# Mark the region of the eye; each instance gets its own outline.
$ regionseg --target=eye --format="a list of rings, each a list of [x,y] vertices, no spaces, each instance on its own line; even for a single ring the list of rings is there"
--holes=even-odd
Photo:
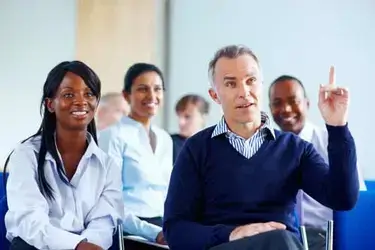
[[[272,106],[275,108],[277,108],[281,106],[281,102],[279,101],[274,101],[276,102],[272,102]]]
[[[154,89],[155,92],[159,92],[163,90],[164,89],[160,86],[156,86]]]
[[[89,97],[93,97],[95,95],[91,92],[87,92],[86,95]]]
[[[141,87],[136,90],[143,93],[146,93],[148,89],[145,87]]]
[[[300,100],[296,99],[291,99],[291,101],[290,99],[288,103],[291,105],[296,105],[300,103]]]
[[[255,83],[257,80],[257,78],[253,76],[254,77],[250,77],[248,80],[248,83],[251,84]]]
[[[63,96],[65,98],[72,98],[73,96],[73,94],[71,93],[64,93]]]
[[[226,81],[225,84],[226,87],[229,87],[234,88],[236,86],[236,82],[234,81]]]

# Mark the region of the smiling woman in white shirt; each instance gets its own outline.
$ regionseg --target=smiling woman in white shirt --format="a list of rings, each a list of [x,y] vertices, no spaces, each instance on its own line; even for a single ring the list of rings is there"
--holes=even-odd
[[[170,174],[173,166],[173,148],[172,139],[166,131],[152,124],[151,120],[156,114],[163,101],[164,84],[162,72],[155,65],[144,63],[136,63],[129,68],[125,76],[123,94],[130,105],[131,110],[129,115],[113,126],[100,132],[99,143],[100,147],[116,160],[118,164],[122,166],[123,192],[125,207],[124,231],[130,234],[143,237],[150,241],[155,241],[160,244],[166,244],[162,231],[162,217],[164,210],[164,203],[169,183]]]
[[[49,74],[44,85],[41,107],[43,111],[43,119],[40,127],[36,134],[23,141],[13,152],[7,160],[6,165],[9,169],[9,177],[7,183],[7,198],[9,209],[5,217],[7,237],[11,244],[10,250],[38,249],[62,249],[93,250],[108,249],[112,244],[112,238],[117,226],[121,222],[123,215],[122,185],[120,176],[121,171],[114,161],[98,148],[94,116],[100,96],[100,81],[96,74],[84,63],[77,61],[61,63],[54,67]]]

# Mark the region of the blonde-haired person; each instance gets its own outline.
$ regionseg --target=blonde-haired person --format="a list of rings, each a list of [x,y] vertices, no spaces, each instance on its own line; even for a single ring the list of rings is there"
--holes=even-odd
[[[123,116],[127,116],[130,111],[129,105],[121,93],[114,92],[110,92],[103,95],[100,100],[98,108],[96,114],[97,129],[100,131],[114,124],[120,120]]]

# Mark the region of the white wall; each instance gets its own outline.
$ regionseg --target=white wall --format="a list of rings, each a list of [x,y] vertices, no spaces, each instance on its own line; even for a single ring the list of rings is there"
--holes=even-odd
[[[35,132],[39,126],[40,120],[39,107],[43,84],[49,71],[60,61],[73,59],[75,52],[75,0],[33,0],[29,1],[19,0],[0,0],[0,117],[0,162],[1,170],[5,158],[18,142]]]
[[[245,44],[252,48],[260,58],[264,73],[265,82],[263,107],[268,112],[268,98],[266,94],[270,81],[284,73],[295,75],[303,81],[312,102],[310,118],[313,122],[323,125],[316,103],[319,84],[327,82],[329,66],[334,63],[337,73],[337,84],[349,87],[351,91],[350,127],[355,137],[359,154],[359,160],[366,178],[375,178],[375,167],[373,142],[375,138],[372,128],[375,121],[372,110],[375,79],[374,61],[375,55],[375,1],[365,0],[354,2],[349,0],[311,1],[284,0],[280,1],[228,0],[171,0],[171,28],[170,33],[169,75],[168,79],[170,84],[168,95],[173,105],[180,96],[188,92],[200,93],[208,98],[207,90],[208,86],[207,70],[208,62],[219,47],[230,44]],[[177,128],[177,122],[174,115],[174,108],[171,104],[168,109],[168,129],[174,132]],[[210,124],[215,123],[220,117],[221,112],[218,106],[212,103],[213,108],[209,120]]]

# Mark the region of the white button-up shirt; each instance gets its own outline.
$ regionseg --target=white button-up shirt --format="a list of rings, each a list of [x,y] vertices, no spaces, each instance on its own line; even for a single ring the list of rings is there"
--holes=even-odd
[[[128,117],[123,117],[120,122],[100,132],[99,139],[99,146],[112,157],[122,168],[123,194],[125,205],[125,216],[123,225],[125,231],[131,234],[143,237],[153,242],[162,228],[139,219],[139,217],[149,218],[156,217],[162,217],[164,212],[164,203],[166,196],[173,164],[173,145],[171,137],[167,132],[156,126],[151,126],[151,131],[154,135],[156,140],[156,147],[154,152],[150,144],[149,133],[142,124]]]
[[[301,218],[304,225],[312,227],[317,228],[325,229],[327,224],[327,220],[332,220],[333,216],[332,210],[322,205],[304,192],[302,195],[302,213]],[[328,153],[327,149],[328,143],[328,133],[326,129],[321,129],[307,121],[303,129],[300,133],[299,136],[306,141],[312,143],[316,150],[328,164]],[[363,178],[359,169],[358,169],[360,188],[360,190],[366,190],[366,187]]]
[[[92,137],[88,136],[90,142],[86,151],[79,163],[75,174],[69,184],[65,184],[58,175],[56,163],[52,156],[47,152],[44,165],[46,180],[53,190],[54,199],[45,198],[40,191],[37,182],[37,158],[42,138],[38,136],[27,141],[17,147],[11,156],[9,163],[9,177],[7,183],[7,198],[9,209],[5,217],[5,222],[7,230],[7,237],[10,241],[15,237],[20,237],[27,243],[38,249],[74,249],[82,239],[95,244],[107,250],[112,244],[112,239],[115,228],[121,222],[123,215],[123,209],[121,171],[112,159],[99,149]]]

